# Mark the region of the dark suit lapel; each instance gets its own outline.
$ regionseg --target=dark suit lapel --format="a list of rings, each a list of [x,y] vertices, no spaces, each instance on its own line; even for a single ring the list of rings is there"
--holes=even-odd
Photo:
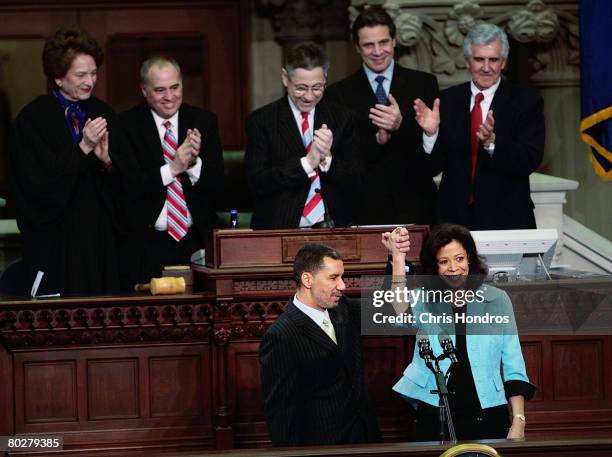
[[[459,129],[453,137],[459,138],[462,145],[461,150],[464,157],[459,162],[465,165],[463,171],[467,178],[469,183],[471,180],[471,113],[470,109],[471,89],[470,83],[467,83],[459,95],[460,97],[456,104],[458,108],[454,114],[452,119],[447,120],[454,126],[450,128]]]
[[[510,91],[508,90],[508,86],[503,77],[499,86],[495,92],[490,108],[490,110],[493,110],[494,115],[494,119],[497,120],[497,112],[501,115],[504,111],[503,107],[504,108],[507,103],[510,96]]]
[[[149,151],[147,157],[150,162],[160,166],[164,164],[163,152],[157,127],[150,109],[146,104],[141,106],[142,113],[141,117],[142,121],[140,128],[142,132],[141,137],[142,141],[144,141],[146,145],[146,151]]]
[[[327,124],[328,128],[332,128],[330,125],[330,113],[327,105],[324,101],[320,101],[316,106],[315,110],[314,123],[314,127],[313,131],[319,129],[323,124]]]
[[[179,110],[178,122],[179,126],[178,145],[180,146],[184,141],[186,137],[188,128],[192,127],[194,123],[193,118],[188,112],[182,109]]]
[[[337,308],[329,310],[330,318],[334,327],[336,335],[337,345],[340,351],[345,347],[346,327],[346,323],[344,318],[344,314]],[[337,307],[343,307],[347,306],[342,299]]]
[[[288,152],[292,155],[300,157],[305,155],[305,148],[302,141],[301,133],[297,125],[291,109],[288,100],[285,96],[283,99],[279,100],[278,115],[279,136],[286,145]]]
[[[288,305],[286,312],[293,321],[301,330],[301,334],[315,342],[319,345],[329,350],[338,350],[338,345],[332,341],[328,335],[308,316],[297,308],[293,303],[293,299],[291,299]]]
[[[409,97],[405,89],[409,89],[410,85],[405,82],[403,74],[396,61],[395,64],[390,88],[390,92],[399,104],[402,99]]]
[[[356,85],[355,89],[354,96],[359,102],[364,109],[368,109],[374,106],[377,102],[375,94],[364,70],[362,65],[356,77]]]

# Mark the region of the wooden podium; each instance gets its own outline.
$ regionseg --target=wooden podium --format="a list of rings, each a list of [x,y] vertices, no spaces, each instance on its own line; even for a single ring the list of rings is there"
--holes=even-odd
[[[214,292],[221,299],[235,297],[281,296],[288,298],[295,290],[292,272],[293,260],[301,247],[309,243],[321,243],[337,249],[343,255],[348,296],[360,293],[360,275],[379,275],[383,273],[387,259],[387,253],[381,243],[381,234],[394,228],[392,227],[357,227],[355,228],[323,229],[297,229],[253,231],[249,229],[215,230],[206,245],[206,266],[193,266],[195,274],[195,290],[204,290]],[[407,258],[413,263],[418,264],[421,247],[429,229],[426,225],[414,225],[408,227],[412,249]]]

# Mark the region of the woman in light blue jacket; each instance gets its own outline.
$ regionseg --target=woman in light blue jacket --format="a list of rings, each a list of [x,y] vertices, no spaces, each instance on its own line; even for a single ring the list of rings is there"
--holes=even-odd
[[[415,325],[428,335],[434,356],[444,353],[437,335],[448,332],[456,349],[458,362],[451,365],[449,358],[440,361],[440,368],[445,373],[449,387],[455,391],[448,399],[458,440],[465,440],[502,438],[524,438],[526,419],[524,413],[524,400],[532,398],[535,388],[528,380],[510,300],[506,292],[482,283],[488,269],[478,254],[474,241],[467,229],[460,225],[442,224],[433,229],[423,246],[420,258],[427,284],[417,300],[410,305]],[[438,415],[438,395],[430,392],[437,388],[434,375],[419,355],[419,349],[416,343],[413,359],[393,389],[407,399],[416,410],[415,439],[419,441],[437,440],[439,436]],[[405,286],[405,256],[409,248],[408,231],[402,227],[383,235],[383,243],[392,254],[393,287]],[[395,303],[396,313],[408,312],[408,304]],[[510,402],[511,415],[507,409]]]

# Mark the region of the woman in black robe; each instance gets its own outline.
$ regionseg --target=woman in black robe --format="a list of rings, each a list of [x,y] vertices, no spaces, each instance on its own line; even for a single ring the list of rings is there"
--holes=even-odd
[[[103,52],[94,39],[79,27],[67,27],[59,30],[46,41],[43,52],[43,66],[46,77],[53,89],[51,94],[39,96],[19,113],[12,128],[9,149],[11,158],[13,193],[18,211],[17,220],[22,237],[27,284],[32,284],[38,271],[45,273],[37,294],[84,295],[114,293],[118,291],[117,255],[115,245],[115,229],[118,225],[117,203],[120,191],[118,174],[112,162],[115,133],[113,128],[115,115],[110,107],[91,95],[96,82],[98,67],[103,63]]]

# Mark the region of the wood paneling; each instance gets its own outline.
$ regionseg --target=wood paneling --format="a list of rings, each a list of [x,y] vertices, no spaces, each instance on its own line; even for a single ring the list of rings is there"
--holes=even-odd
[[[248,447],[261,446],[269,441],[263,410],[263,396],[261,388],[259,358],[258,359],[259,341],[244,341],[229,345],[227,349],[227,383],[228,409],[235,427],[234,440],[241,447]]]
[[[542,387],[543,375],[542,344],[540,341],[523,341],[521,344],[523,356],[524,358],[528,377],[531,383],[539,387],[536,391],[532,400],[533,401],[543,400],[543,391]]]
[[[378,418],[380,428],[385,440],[400,441],[409,440],[411,435],[413,422],[413,413],[407,402],[392,390],[393,385],[399,380],[406,366],[411,359],[414,339],[405,337],[388,338],[382,337],[368,337],[363,339],[364,363],[364,371],[368,390]]]
[[[225,147],[241,147],[245,145],[244,120],[249,110],[248,30],[248,0],[183,0],[178,4],[170,0],[162,1],[131,0],[98,2],[78,1],[59,1],[27,2],[0,0],[0,38],[44,38],[51,35],[62,25],[80,24],[95,37],[106,54],[105,63],[99,71],[95,95],[106,101],[118,110],[123,110],[142,99],[139,89],[139,68],[142,61],[153,53],[163,53],[176,57],[184,68],[185,100],[217,114],[222,142]]]
[[[603,377],[602,342],[598,339],[589,339],[585,340],[563,341],[552,342],[552,357],[553,398],[557,401],[584,400],[603,400],[603,391],[602,387]]]
[[[201,377],[202,370],[199,358],[195,356],[185,357],[168,356],[163,358],[153,357],[149,361],[150,376],[149,389],[151,417],[180,416],[187,417],[204,415],[201,389],[204,383]]]
[[[83,8],[79,13],[79,21],[107,48],[106,77],[100,81],[100,93],[104,95],[111,105],[123,108],[127,105],[121,98],[126,86],[136,94],[128,98],[134,100],[139,99],[139,76],[138,69],[143,60],[155,53],[162,53],[177,57],[185,69],[186,89],[192,88],[192,93],[185,93],[185,99],[218,115],[221,139],[225,146],[241,146],[245,144],[243,123],[248,109],[248,80],[246,34],[248,23],[241,0],[211,1],[183,1],[179,7],[172,1],[155,3],[134,1],[124,1],[120,7],[110,8],[99,7]],[[145,45],[132,55],[133,60],[124,68],[127,56],[117,44],[131,41],[139,36]],[[181,40],[186,41],[190,51],[182,47]],[[115,50],[121,51],[115,56]]]
[[[19,406],[23,405],[23,423],[28,424],[43,422],[77,421],[77,388],[76,365],[75,360],[59,360],[51,362],[35,362],[25,363],[20,367],[23,371],[23,400],[18,402]]]
[[[133,418],[139,417],[139,392],[138,359],[118,360],[87,360],[87,380],[88,408],[90,420]]]

